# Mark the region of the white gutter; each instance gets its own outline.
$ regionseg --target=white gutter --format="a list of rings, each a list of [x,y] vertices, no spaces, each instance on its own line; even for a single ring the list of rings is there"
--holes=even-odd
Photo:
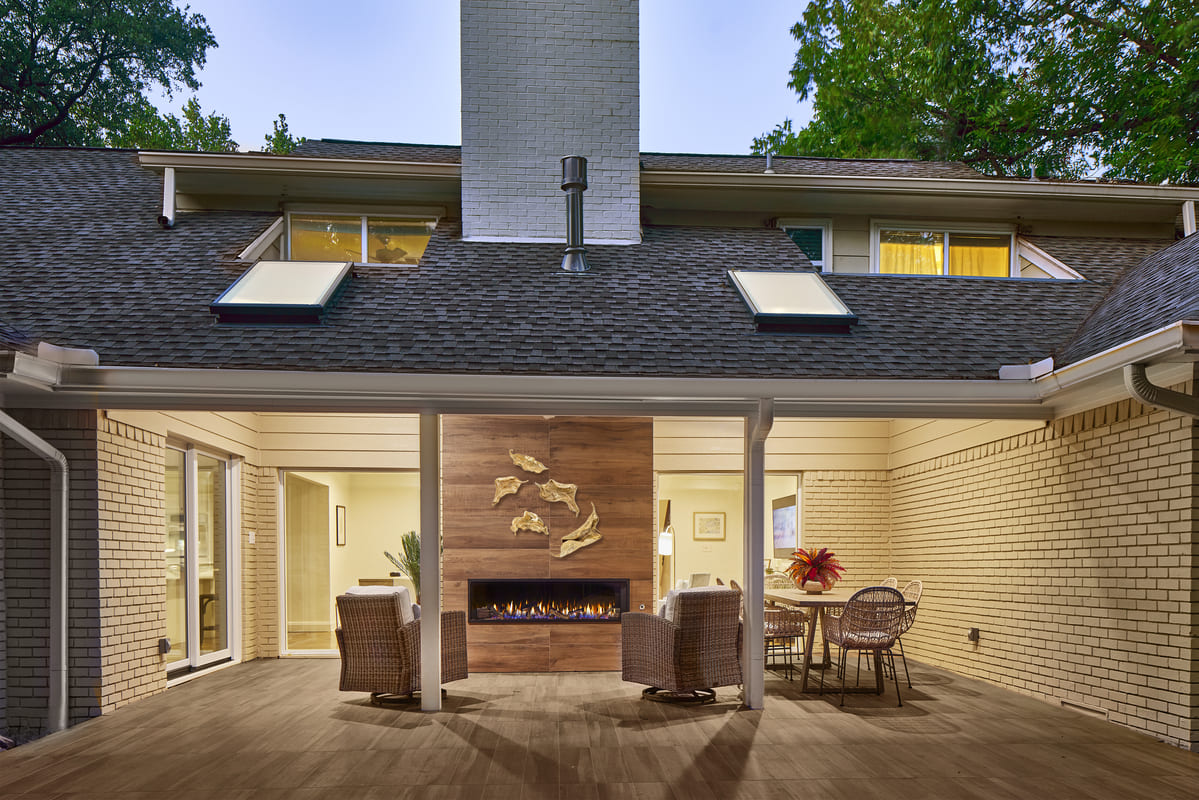
[[[1185,362],[1199,359],[1199,321],[1180,321],[1125,342],[1082,360],[1063,367],[1035,380],[1040,396],[1044,398],[1102,375],[1121,371],[1127,364],[1144,364],[1168,361]]]
[[[327,410],[331,407],[401,413],[607,413],[653,415],[745,415],[757,407],[759,397],[774,397],[776,415],[950,417],[1048,419],[1038,388],[1024,381],[914,380],[824,380],[707,378],[529,376],[462,374],[400,374],[109,367],[62,367],[49,395],[36,398],[43,407],[65,407],[242,410],[260,409]]]
[[[61,452],[5,412],[0,409],[0,430],[27,449],[47,462],[52,472],[50,517],[51,527],[50,580],[50,613],[49,694],[47,727],[50,733],[65,729],[68,723],[67,596],[67,564],[69,540],[69,467],[67,459]]]

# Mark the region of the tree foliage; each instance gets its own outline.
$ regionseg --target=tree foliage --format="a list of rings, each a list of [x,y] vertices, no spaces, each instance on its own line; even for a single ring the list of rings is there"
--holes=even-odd
[[[307,140],[303,137],[295,138],[289,132],[285,114],[279,113],[277,120],[272,121],[273,133],[265,136],[265,146],[263,152],[281,155],[291,154],[298,146]]]
[[[231,127],[228,119],[215,113],[203,116],[198,100],[191,97],[184,106],[181,118],[171,114],[161,114],[149,103],[143,100],[134,117],[129,120],[126,130],[106,137],[106,144],[117,147],[127,147],[143,149],[221,152],[235,152],[238,148],[238,143],[232,139]]]
[[[217,44],[203,17],[175,7],[172,0],[0,0],[4,20],[0,24],[0,144],[98,145],[127,131],[133,122],[146,121],[145,89],[158,85],[169,92],[179,87],[199,88],[195,72],[204,62],[206,49]]]
[[[1199,181],[1199,23],[1193,0],[812,0],[792,32],[799,45],[789,85],[804,99],[814,96],[813,122],[797,132],[788,120],[753,141],[754,152],[849,157],[899,157],[963,161],[997,176],[1035,173],[1075,176],[1099,170],[1108,176],[1151,181]]]

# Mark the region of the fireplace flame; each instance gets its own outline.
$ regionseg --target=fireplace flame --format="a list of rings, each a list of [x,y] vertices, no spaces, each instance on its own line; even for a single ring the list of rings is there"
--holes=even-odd
[[[615,604],[571,603],[544,602],[532,603],[511,603],[483,606],[477,609],[479,617],[486,620],[603,620],[620,619],[620,610]]]

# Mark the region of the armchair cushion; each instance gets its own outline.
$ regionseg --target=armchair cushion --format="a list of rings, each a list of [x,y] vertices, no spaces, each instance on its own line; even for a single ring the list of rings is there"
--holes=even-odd
[[[419,618],[418,606],[412,603],[409,591],[406,586],[355,586],[347,589],[344,594],[358,596],[385,595],[400,595],[398,599],[402,625]]]

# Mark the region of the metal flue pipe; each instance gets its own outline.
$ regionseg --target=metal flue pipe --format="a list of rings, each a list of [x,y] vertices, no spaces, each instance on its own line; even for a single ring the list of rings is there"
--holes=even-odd
[[[567,192],[567,244],[561,266],[562,271],[583,272],[590,270],[584,247],[583,204],[583,193],[587,188],[586,166],[588,162],[584,156],[571,155],[562,158],[562,178],[561,189]]]

